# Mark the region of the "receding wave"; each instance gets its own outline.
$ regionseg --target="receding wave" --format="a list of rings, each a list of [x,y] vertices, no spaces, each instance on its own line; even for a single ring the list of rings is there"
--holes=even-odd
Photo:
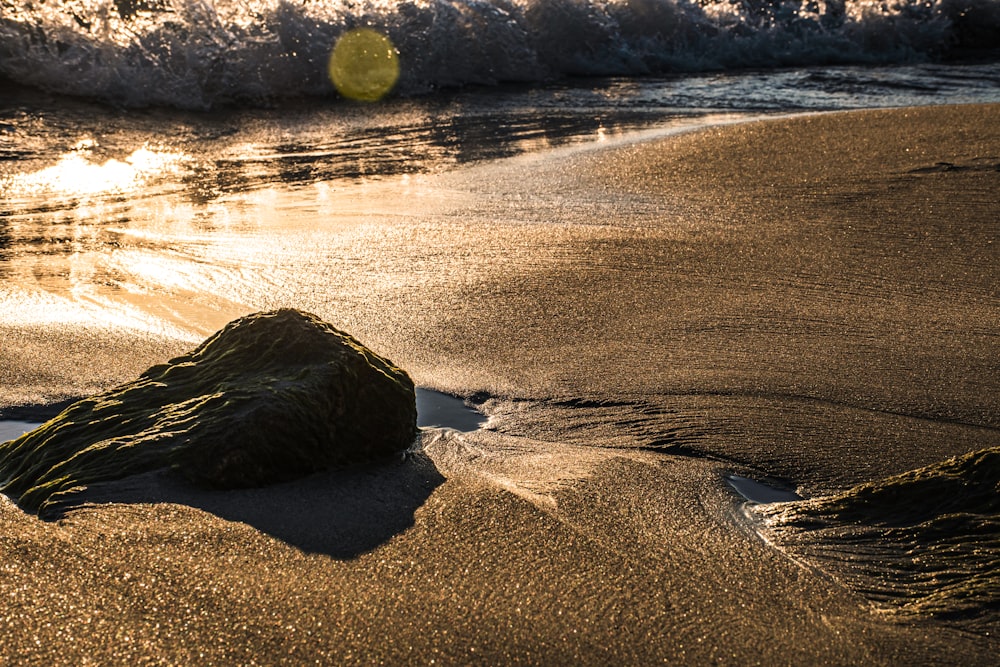
[[[777,544],[831,572],[837,579],[886,609],[997,624],[1000,607],[1000,471],[1000,446],[975,452],[880,481],[863,484],[837,495],[798,502],[758,506],[753,510],[765,518],[767,535]]]
[[[993,0],[741,0],[299,0],[53,0],[30,3],[0,0],[0,74],[17,82],[65,94],[95,97],[126,106],[163,105],[198,109],[231,102],[252,103],[285,97],[334,95],[325,67],[334,42],[345,30],[368,25],[389,35],[399,51],[402,71],[396,92],[407,96],[453,86],[546,80],[569,75],[601,76],[856,63],[893,63],[931,60],[983,49],[995,50],[1000,42],[1000,5]]]

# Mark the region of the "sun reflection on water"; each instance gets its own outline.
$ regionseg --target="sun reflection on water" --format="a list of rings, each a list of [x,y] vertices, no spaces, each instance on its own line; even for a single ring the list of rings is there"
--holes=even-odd
[[[103,324],[176,336],[208,333],[247,310],[281,305],[293,294],[295,302],[318,307],[333,300],[351,300],[435,276],[440,267],[430,266],[415,277],[408,262],[379,245],[386,238],[428,241],[426,219],[450,219],[466,207],[469,193],[464,180],[441,180],[453,168],[595,139],[593,135],[613,137],[623,128],[602,118],[541,118],[534,108],[521,111],[500,123],[484,123],[457,101],[429,104],[395,100],[375,107],[304,108],[292,114],[197,119],[198,133],[179,120],[173,124],[131,113],[110,119],[96,134],[61,134],[53,127],[46,151],[29,143],[16,159],[0,161],[0,310],[8,311],[7,325]]]
[[[188,157],[182,153],[146,145],[135,150],[123,159],[109,158],[102,162],[94,159],[94,151],[98,144],[91,139],[83,139],[72,150],[62,155],[55,164],[33,172],[12,175],[0,182],[0,193],[6,198],[40,196],[50,194],[79,197],[90,197],[127,192],[144,186],[152,180],[177,174]]]

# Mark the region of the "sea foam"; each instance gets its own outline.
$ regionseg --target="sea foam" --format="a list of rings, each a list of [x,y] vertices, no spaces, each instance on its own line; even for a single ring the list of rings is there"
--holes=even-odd
[[[854,63],[893,63],[931,60],[1000,45],[1000,3],[990,0],[419,0],[415,1],[359,0],[52,0],[43,3],[0,0],[0,74],[17,82],[65,94],[93,97],[124,106],[168,106],[197,109],[230,103],[259,103],[285,97],[335,95],[325,67],[336,39],[347,30],[364,26],[386,33],[398,48],[402,70],[395,94],[412,95],[460,85],[542,81],[568,76],[634,76],[658,73]]]

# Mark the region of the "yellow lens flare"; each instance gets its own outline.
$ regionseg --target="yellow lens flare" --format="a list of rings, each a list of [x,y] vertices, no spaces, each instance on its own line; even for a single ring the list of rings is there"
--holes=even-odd
[[[350,99],[368,102],[376,102],[390,92],[399,77],[400,69],[398,53],[391,40],[380,32],[367,28],[362,28],[346,32],[337,40],[329,60],[328,69],[330,78],[341,95]]]

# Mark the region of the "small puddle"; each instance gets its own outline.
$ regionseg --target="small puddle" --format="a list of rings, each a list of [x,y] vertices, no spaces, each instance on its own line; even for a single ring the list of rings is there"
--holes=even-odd
[[[487,421],[487,417],[481,413],[467,406],[462,399],[442,393],[426,389],[416,388],[416,403],[418,418],[418,427],[431,427],[448,428],[463,432],[473,431],[482,427]]]
[[[11,420],[0,420],[0,442],[4,442],[15,439],[39,426],[41,423]]]
[[[793,491],[776,487],[744,477],[736,475],[727,475],[726,479],[730,486],[748,501],[761,504],[796,501],[804,499]]]

